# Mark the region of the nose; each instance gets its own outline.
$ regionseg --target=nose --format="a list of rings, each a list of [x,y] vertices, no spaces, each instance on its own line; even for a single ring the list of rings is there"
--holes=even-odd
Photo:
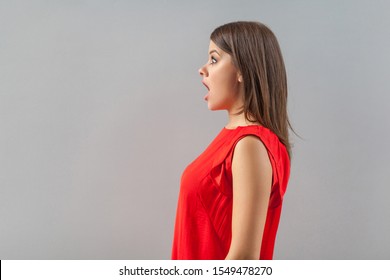
[[[206,77],[208,76],[208,72],[206,67],[205,66],[207,65],[203,65],[198,71],[200,75]]]

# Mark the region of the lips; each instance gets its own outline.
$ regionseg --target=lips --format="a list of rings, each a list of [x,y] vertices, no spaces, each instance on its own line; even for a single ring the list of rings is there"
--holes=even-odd
[[[208,101],[209,93],[210,91],[208,85],[204,82],[206,81],[202,81],[202,82],[207,89],[208,89],[208,93],[204,96],[204,100]]]
[[[202,81],[202,82],[204,85],[208,90],[209,92],[209,86],[204,82],[206,81]]]

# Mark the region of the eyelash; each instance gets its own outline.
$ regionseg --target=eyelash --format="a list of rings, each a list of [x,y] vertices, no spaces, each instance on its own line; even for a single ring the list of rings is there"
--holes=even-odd
[[[210,64],[214,64],[218,61],[212,56],[211,56],[211,60]]]

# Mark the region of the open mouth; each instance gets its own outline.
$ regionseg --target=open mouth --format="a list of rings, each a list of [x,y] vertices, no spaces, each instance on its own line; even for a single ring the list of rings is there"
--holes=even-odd
[[[204,85],[208,90],[209,92],[209,88],[207,84],[203,81],[202,82]]]

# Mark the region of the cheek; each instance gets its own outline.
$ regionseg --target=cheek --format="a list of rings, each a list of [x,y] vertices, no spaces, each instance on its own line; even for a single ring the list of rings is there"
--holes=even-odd
[[[215,82],[214,86],[211,91],[209,99],[209,110],[216,110],[229,109],[237,103],[239,97],[239,93],[238,86],[233,77],[224,76],[220,76]]]
[[[220,71],[219,73],[215,73],[215,74],[212,80],[212,85],[214,86],[215,90],[219,92],[221,91],[225,92],[226,91],[230,92],[234,92],[236,87],[237,87],[236,75],[237,74],[226,71]]]
[[[225,97],[223,98],[233,99],[237,96],[238,92],[238,83],[235,79],[235,75],[226,75],[222,77],[221,78],[218,82],[219,88],[218,92],[219,92]]]

